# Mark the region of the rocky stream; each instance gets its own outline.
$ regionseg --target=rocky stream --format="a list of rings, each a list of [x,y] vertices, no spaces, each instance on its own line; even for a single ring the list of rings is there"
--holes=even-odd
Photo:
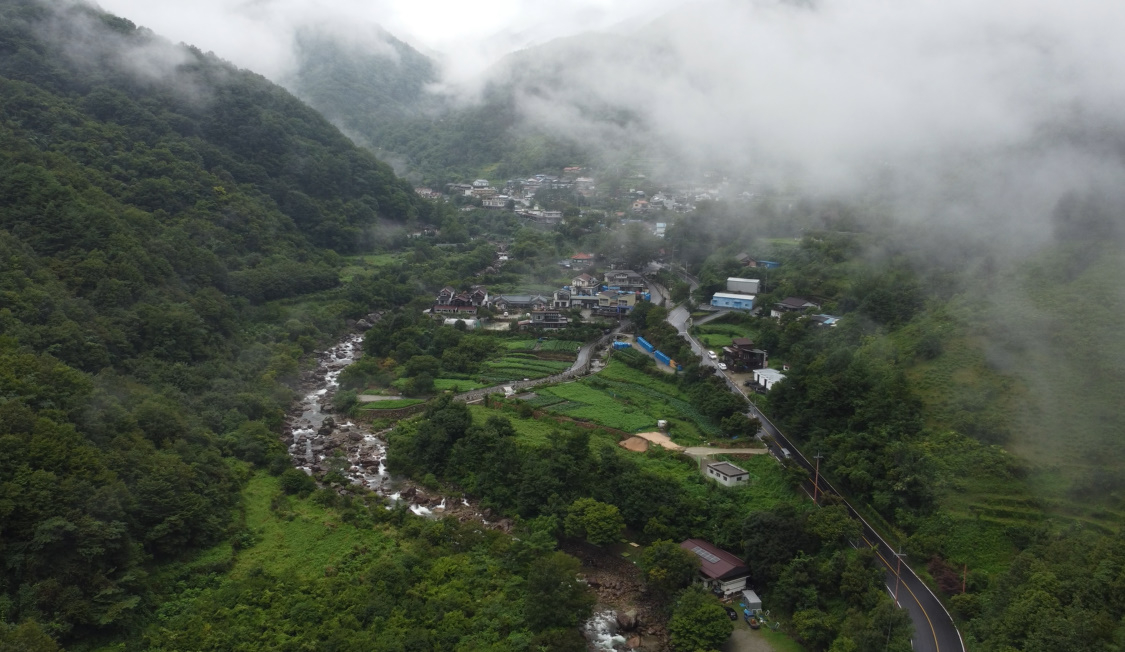
[[[488,509],[480,510],[470,501],[430,493],[406,479],[393,476],[386,468],[386,431],[373,431],[369,426],[332,413],[332,399],[339,386],[338,379],[341,371],[361,355],[363,335],[350,334],[328,349],[318,354],[316,368],[302,375],[301,400],[287,415],[283,438],[296,467],[318,479],[332,469],[340,470],[353,486],[369,490],[387,499],[390,504],[405,502],[415,515],[431,518],[453,516],[463,521],[472,519],[492,528],[510,532],[513,522],[496,516]],[[629,633],[632,615],[602,607],[581,627],[591,650],[603,652],[631,652],[638,643],[637,633]],[[365,319],[368,327],[382,316],[374,312]],[[598,582],[590,582],[597,590]]]

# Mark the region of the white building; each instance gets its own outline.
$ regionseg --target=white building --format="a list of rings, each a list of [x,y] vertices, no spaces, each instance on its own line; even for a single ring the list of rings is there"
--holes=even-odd
[[[766,368],[754,370],[754,382],[768,390],[772,389],[773,385],[785,378],[784,374],[774,369]]]
[[[726,288],[727,292],[748,294],[755,295],[760,294],[760,280],[734,277],[729,277],[726,282]]]
[[[719,292],[713,295],[710,305],[717,308],[724,308],[738,310],[752,311],[754,308],[755,295],[749,295]]]
[[[705,468],[705,475],[709,478],[713,479],[725,486],[734,486],[745,484],[749,478],[749,472],[728,462],[713,462],[707,464]]]

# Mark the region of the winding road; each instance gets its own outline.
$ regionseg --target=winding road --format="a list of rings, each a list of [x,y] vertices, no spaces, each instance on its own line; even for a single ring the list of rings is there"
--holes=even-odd
[[[900,607],[908,610],[914,626],[912,645],[914,652],[965,652],[963,641],[951,616],[936,596],[905,561],[901,562],[895,551],[830,482],[818,473],[816,468],[792,441],[779,429],[751,402],[747,415],[760,419],[763,430],[774,440],[767,444],[771,453],[780,460],[789,457],[809,474],[804,484],[805,491],[819,504],[826,493],[836,496],[846,507],[850,515],[861,523],[861,537],[853,545],[873,548],[886,570],[886,584],[888,592]],[[682,305],[669,311],[667,320],[689,343],[693,352],[700,356],[701,364],[714,367],[716,374],[724,380],[732,391],[748,399],[744,391],[725,374],[718,369],[716,362],[709,359],[704,348],[688,331],[690,311]],[[698,280],[685,272],[676,272],[691,285],[692,291],[698,287]]]

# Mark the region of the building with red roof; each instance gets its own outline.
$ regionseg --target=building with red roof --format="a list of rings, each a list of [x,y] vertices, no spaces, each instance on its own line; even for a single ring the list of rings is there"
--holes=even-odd
[[[700,561],[700,574],[702,583],[714,592],[724,595],[733,594],[743,591],[746,587],[750,573],[750,569],[740,558],[713,545],[706,541],[699,539],[688,539],[680,544],[681,548],[696,555]]]

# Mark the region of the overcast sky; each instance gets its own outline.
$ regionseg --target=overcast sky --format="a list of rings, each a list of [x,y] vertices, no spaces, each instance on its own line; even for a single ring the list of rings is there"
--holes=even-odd
[[[539,0],[489,0],[485,2],[467,2],[463,0],[96,0],[103,8],[176,41],[182,41],[213,52],[235,63],[277,79],[292,66],[291,46],[293,32],[299,25],[326,24],[342,30],[362,30],[376,24],[427,53],[448,55],[445,62],[450,75],[462,79],[479,72],[503,55],[514,50],[586,30],[623,29],[655,17],[685,0],[567,0],[558,3]]]

